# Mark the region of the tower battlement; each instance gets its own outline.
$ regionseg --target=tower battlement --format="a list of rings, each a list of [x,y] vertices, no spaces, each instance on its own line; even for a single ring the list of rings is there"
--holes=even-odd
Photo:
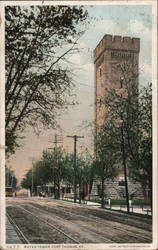
[[[106,34],[94,50],[94,61],[96,61],[96,60],[104,50],[119,50],[131,52],[135,52],[139,53],[140,47],[140,39],[138,38],[126,37],[118,36],[114,36]]]

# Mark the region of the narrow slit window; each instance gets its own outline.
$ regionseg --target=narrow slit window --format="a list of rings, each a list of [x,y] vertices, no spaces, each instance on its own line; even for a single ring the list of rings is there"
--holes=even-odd
[[[101,78],[102,75],[102,69],[100,67],[100,71],[99,72]]]

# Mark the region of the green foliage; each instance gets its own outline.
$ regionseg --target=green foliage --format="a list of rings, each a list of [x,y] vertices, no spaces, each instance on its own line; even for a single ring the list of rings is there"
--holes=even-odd
[[[29,189],[31,190],[32,180],[32,170],[30,169],[25,176],[21,182],[21,186],[24,188]]]
[[[74,184],[74,155],[72,154],[67,153],[63,150],[59,148],[58,148],[51,152],[49,151],[43,151],[43,155],[42,155],[41,159],[40,159],[34,163],[32,169],[28,170],[25,177],[22,181],[21,183],[22,187],[31,189],[32,185],[32,177],[33,179],[34,191],[38,185],[47,185],[50,181],[54,187],[59,188],[61,182],[72,185]],[[78,156],[76,162],[76,182],[81,185],[85,183],[89,183],[90,179],[91,163],[87,159],[87,158],[82,156]],[[32,176],[33,173],[33,178]]]
[[[116,157],[118,153],[116,145],[116,136],[114,139],[113,134],[114,134],[112,129],[111,128],[111,124],[113,123],[109,123],[107,119],[106,122],[100,127],[96,137],[95,143],[96,153],[96,161],[94,162],[96,175],[99,179],[101,183],[101,192],[100,192],[102,208],[103,207],[105,206],[105,181],[108,179],[113,179],[117,174],[117,166],[116,168],[118,158]]]
[[[100,171],[99,176],[101,176],[103,182],[105,178],[111,178],[113,171],[117,166],[116,161],[121,166],[125,162],[128,169],[128,176],[142,183],[147,184],[152,192],[152,94],[151,96],[152,89],[150,85],[139,90],[138,79],[137,64],[136,67],[127,63],[117,65],[117,69],[118,75],[122,76],[119,81],[115,83],[115,87],[106,90],[106,97],[101,100],[101,105],[103,105],[106,112],[104,118],[103,125],[97,129],[96,152],[98,160],[98,166],[100,161],[100,168],[98,167],[98,171]],[[107,171],[107,166],[110,172]],[[103,197],[103,190],[102,195]]]
[[[135,135],[135,143],[137,146],[138,150],[139,151],[135,152],[135,157],[132,157],[133,161],[130,161],[134,164],[132,164],[131,173],[134,177],[137,180],[143,182],[143,181],[147,183],[150,187],[151,189],[152,177],[152,89],[151,85],[146,86],[148,87],[142,89],[139,103],[138,116],[138,122],[137,135]],[[136,165],[135,167],[133,166]]]
[[[93,166],[92,162],[88,159],[86,155],[85,156],[81,155],[78,155],[77,158],[77,183],[84,184],[88,184],[90,181],[91,175],[91,171]]]
[[[132,200],[132,205],[139,206],[149,206],[150,204],[150,200]],[[126,200],[117,200],[111,199],[110,204],[112,205],[110,206],[116,205],[120,206],[121,205],[126,205]],[[94,200],[94,202],[101,203],[101,200],[95,200],[91,199],[92,203]],[[108,204],[108,202],[106,199],[106,204]]]
[[[13,170],[10,168],[6,167],[5,170],[5,183],[6,187],[9,186],[7,187],[12,187],[16,188],[18,180],[17,179],[15,175],[14,170]]]
[[[82,6],[63,6],[65,5],[55,6],[5,6],[5,31],[6,77],[6,95],[5,99],[6,115],[6,136],[7,156],[14,153],[20,142],[21,136],[26,126],[32,126],[35,130],[41,128],[41,126],[48,127],[52,127],[56,124],[55,119],[58,113],[65,109],[73,100],[70,98],[73,85],[72,70],[67,60],[69,56],[77,51],[77,43],[84,30],[87,17],[87,13]]]
[[[131,203],[134,205],[143,206],[147,206],[151,205],[150,200],[135,200]]]

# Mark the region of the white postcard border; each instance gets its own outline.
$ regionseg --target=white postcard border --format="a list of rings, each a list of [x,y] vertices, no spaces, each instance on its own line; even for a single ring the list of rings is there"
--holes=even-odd
[[[1,220],[0,225],[0,245],[1,249],[67,249],[83,249],[87,250],[96,249],[100,250],[105,249],[147,249],[156,250],[158,247],[158,192],[158,170],[157,145],[158,141],[157,118],[157,64],[157,0],[147,0],[149,1],[141,0],[137,1],[133,0],[127,1],[126,0],[118,1],[65,1],[67,0],[59,1],[16,1],[0,1],[0,23],[1,21],[0,30],[1,35],[2,33],[0,44],[0,52],[1,56],[0,65],[0,106],[0,165],[0,202],[1,200],[0,217]],[[5,117],[5,100],[4,102],[5,94],[5,89],[4,85],[5,79],[5,66],[4,33],[5,28],[4,25],[4,10],[5,6],[10,5],[31,5],[29,4],[38,5],[59,5],[66,4],[71,5],[77,4],[82,5],[152,5],[152,13],[153,17],[152,24],[152,74],[153,96],[153,191],[153,243],[151,244],[85,244],[74,245],[68,244],[55,244],[51,245],[45,244],[41,245],[35,244],[27,245],[5,244],[5,238],[6,240],[5,231],[5,135],[5,127],[4,123]]]

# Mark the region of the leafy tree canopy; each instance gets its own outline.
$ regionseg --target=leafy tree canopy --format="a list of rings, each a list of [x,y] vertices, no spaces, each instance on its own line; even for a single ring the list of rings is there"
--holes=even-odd
[[[19,145],[19,141],[26,126],[32,126],[34,129],[43,126],[48,127],[55,126],[55,122],[58,112],[68,107],[71,94],[71,90],[73,86],[72,71],[70,65],[67,60],[77,49],[77,43],[85,28],[87,17],[87,13],[82,6],[66,6],[63,5],[59,6],[6,6],[5,11],[5,35],[6,43],[5,45],[6,63],[6,137],[7,155],[12,154]]]
[[[119,84],[117,83],[118,88],[107,89],[107,96],[102,100],[102,104],[106,110],[104,118],[104,122],[102,128],[98,130],[99,131],[100,141],[102,137],[103,142],[99,141],[102,146],[97,150],[105,151],[108,157],[108,152],[115,152],[115,158],[117,158],[118,162],[122,162],[121,157],[121,128],[123,132],[124,146],[126,161],[128,168],[128,172],[129,176],[140,182],[146,182],[151,188],[152,180],[152,87],[150,83],[145,87],[139,89],[137,74],[133,73],[131,68],[128,64],[124,64],[122,68],[120,65],[120,72],[119,74],[123,76]],[[106,144],[107,150],[103,150]],[[109,139],[107,138],[109,135]]]
[[[14,170],[13,170],[10,168],[6,167],[5,170],[5,183],[6,187],[9,186],[7,187],[12,187],[16,188],[18,180],[17,179],[15,175]]]
[[[72,154],[67,153],[63,150],[59,148],[51,152],[49,151],[43,151],[43,154],[41,158],[37,161],[33,163],[33,165],[32,169],[28,170],[25,177],[24,178],[21,183],[22,187],[31,189],[32,181],[32,177],[33,179],[34,187],[37,187],[37,185],[44,185],[50,183],[48,182],[52,182],[52,185],[56,185],[62,182],[66,184],[68,184],[73,185],[74,181],[74,155]],[[77,156],[76,163],[76,178],[77,184],[89,183],[91,175],[90,174],[92,164],[87,158],[80,155],[81,156]],[[33,178],[32,176],[33,173]]]

